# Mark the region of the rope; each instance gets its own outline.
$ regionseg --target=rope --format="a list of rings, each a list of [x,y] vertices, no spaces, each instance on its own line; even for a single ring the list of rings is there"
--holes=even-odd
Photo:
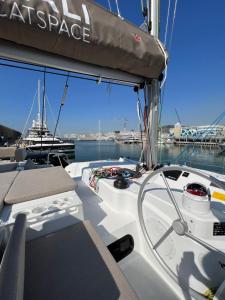
[[[152,152],[151,143],[149,139],[150,134],[149,121],[148,117],[149,109],[150,109],[147,103],[147,94],[149,93],[149,89],[145,88],[144,98],[145,106],[144,122],[146,137],[147,135],[147,141],[149,148],[151,159],[152,162]],[[147,83],[144,84],[147,86]],[[152,96],[151,94],[151,98],[152,100]],[[150,96],[149,94],[148,96]]]
[[[168,74],[168,67],[167,56],[165,55],[165,51],[163,46],[159,43],[159,44],[161,48],[164,53],[165,57],[165,65],[164,78],[160,86],[160,92],[161,90],[160,97],[160,101],[159,120],[159,124],[160,126],[162,115],[162,114],[164,99],[166,87],[166,85]],[[172,45],[173,38],[175,25],[176,14],[177,10],[177,6],[178,0],[175,0],[174,8],[173,13],[173,17],[172,21],[171,32],[169,40],[169,44],[168,48],[169,52],[170,52]],[[167,17],[165,33],[164,42],[164,44],[166,47],[167,39],[169,25],[169,21],[171,6],[171,0],[169,0],[169,2],[167,12]],[[160,160],[161,158],[161,152],[160,154]]]
[[[177,4],[178,0],[175,0],[174,11],[173,15],[172,26],[170,38],[169,42],[169,46],[168,48],[170,52],[172,45],[173,36],[175,25],[175,21],[177,8]]]
[[[151,28],[151,12],[150,5],[150,1],[147,0],[147,13],[148,11],[147,18],[147,23],[149,32],[150,34]]]
[[[173,37],[174,33],[175,23],[177,7],[177,4],[178,0],[175,0],[174,10],[173,13],[173,17],[171,31],[168,48],[169,52],[170,53],[172,46]],[[167,78],[168,70],[167,56],[163,46],[162,46],[160,42],[159,41],[159,46],[160,46],[164,54],[165,58],[165,65],[164,78],[161,84],[160,88],[162,89],[165,84]],[[167,13],[167,17],[165,33],[164,44],[166,46],[167,37],[169,24],[170,8],[171,4],[170,0],[169,1]]]
[[[139,123],[139,127],[141,139],[141,143],[142,147],[141,154],[139,160],[140,164],[142,161],[143,154],[144,148],[143,140],[142,129],[142,121],[144,118],[143,112],[142,112],[140,99],[139,95],[139,91],[137,91],[137,112]]]
[[[68,87],[69,73],[69,71],[66,79],[66,82],[64,88],[63,96],[62,96],[60,105],[58,113],[58,115],[54,131],[53,138],[53,142],[55,137],[55,136],[59,121],[61,113],[62,107],[64,106],[65,100],[67,93]]]
[[[46,98],[47,102],[51,115],[53,123],[56,123],[56,118],[53,111],[51,104],[46,94]],[[58,128],[56,133],[60,136],[60,133]]]
[[[112,12],[112,8],[111,5],[110,0],[108,0],[108,4],[110,12]]]
[[[144,11],[144,5],[143,0],[140,0],[141,4],[141,8],[143,14]]]
[[[118,17],[120,17],[122,20],[123,18],[120,13],[118,2],[118,0],[115,0],[116,4]]]
[[[42,135],[43,129],[44,113],[45,100],[46,86],[46,67],[44,67],[43,80],[44,81],[43,84],[43,90],[42,105],[42,109],[41,124],[41,153],[43,149],[42,148]]]
[[[24,63],[23,61],[23,65],[24,66],[19,65],[15,65],[4,63],[0,63],[0,66],[8,67],[25,70],[29,71],[42,73],[45,72],[46,74],[50,74],[65,77],[67,77],[67,75],[59,72],[55,72],[47,70],[43,71],[42,69],[35,69],[34,67],[40,67],[39,65]],[[118,81],[115,79],[107,77],[104,77],[104,80],[100,81],[103,83],[109,83],[113,85],[124,86],[136,86],[137,84],[138,83],[132,82],[128,82],[124,80],[118,80]],[[76,72],[73,72],[73,75],[70,75],[70,78],[83,79],[81,80],[91,81],[95,81],[96,83],[96,75],[85,75],[90,77],[88,77],[76,75]],[[22,64],[21,62],[18,62],[0,58],[0,60],[12,62],[16,63],[20,63]],[[25,65],[34,66],[32,69],[31,67],[25,67]],[[53,70],[57,70],[59,69],[53,68],[49,68]],[[66,72],[66,70],[62,70],[62,71]]]
[[[168,28],[169,19],[170,13],[171,0],[169,0],[168,8],[167,13],[166,26],[164,40],[164,45],[166,45],[167,38]]]

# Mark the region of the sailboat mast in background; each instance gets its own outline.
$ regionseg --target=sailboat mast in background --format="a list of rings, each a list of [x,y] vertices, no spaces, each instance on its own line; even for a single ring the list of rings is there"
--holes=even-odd
[[[41,122],[41,115],[40,100],[40,80],[38,80],[38,102],[37,100],[38,104],[38,109],[37,118],[37,122],[40,126]]]

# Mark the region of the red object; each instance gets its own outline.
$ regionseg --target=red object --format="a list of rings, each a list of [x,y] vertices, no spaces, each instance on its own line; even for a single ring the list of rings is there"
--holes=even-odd
[[[207,196],[208,194],[206,187],[204,185],[197,183],[191,183],[187,185],[186,191],[191,194],[194,195],[204,197],[202,196]]]
[[[187,189],[187,192],[193,195],[202,196],[206,196],[206,193],[203,191],[195,189]]]
[[[134,37],[136,42],[141,42],[141,36],[140,36],[137,34],[135,34]]]

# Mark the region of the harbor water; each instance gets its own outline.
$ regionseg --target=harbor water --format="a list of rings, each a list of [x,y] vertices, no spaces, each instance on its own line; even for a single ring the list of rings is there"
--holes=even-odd
[[[171,144],[165,144],[167,145],[160,144],[158,147],[158,159],[159,163],[168,164],[178,163],[180,164],[225,174],[225,152],[221,153],[220,148],[214,148],[199,146],[194,146],[190,145],[186,146],[178,146]],[[119,159],[120,157],[124,157],[129,158],[135,160],[139,160],[141,152],[141,144],[118,144],[112,141],[75,141],[75,161],[79,162],[84,161],[102,160],[113,159]]]

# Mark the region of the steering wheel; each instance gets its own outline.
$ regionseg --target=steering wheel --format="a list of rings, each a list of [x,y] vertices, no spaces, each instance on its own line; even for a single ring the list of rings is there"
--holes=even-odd
[[[169,166],[167,167],[163,167],[154,171],[146,177],[142,184],[141,184],[138,196],[138,213],[140,225],[145,238],[149,247],[159,259],[162,266],[165,267],[163,260],[156,250],[173,231],[180,236],[185,236],[196,242],[207,249],[211,251],[215,251],[220,254],[225,255],[225,253],[214,247],[203,240],[195,236],[189,232],[188,225],[185,220],[179,207],[172,191],[171,190],[167,180],[164,174],[165,171],[179,171],[183,172],[183,171],[195,174],[213,183],[218,187],[225,190],[225,184],[214,177],[210,175],[201,172],[197,170],[186,167],[178,166]],[[150,237],[144,220],[143,211],[143,203],[145,194],[144,191],[146,186],[152,178],[158,174],[160,174],[165,184],[166,190],[173,205],[177,214],[178,218],[174,220],[168,230],[159,238],[157,242],[153,244]],[[170,273],[172,272],[174,277],[176,275],[169,269]]]

